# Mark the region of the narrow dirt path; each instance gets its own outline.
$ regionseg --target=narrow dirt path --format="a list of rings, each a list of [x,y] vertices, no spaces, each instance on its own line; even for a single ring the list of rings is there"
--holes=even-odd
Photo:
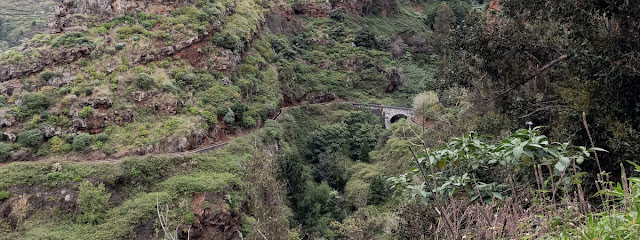
[[[180,152],[157,154],[152,154],[140,155],[139,157],[145,156],[168,157],[183,157],[217,150],[222,148],[232,142],[237,138],[251,134],[261,129],[264,126],[260,126],[234,135],[227,136],[227,141],[218,142],[188,151]],[[139,155],[129,155],[131,156],[126,156],[103,159],[93,161],[91,160],[73,161],[63,156],[41,159],[33,161],[25,161],[28,162],[67,162],[89,164],[117,164],[127,157],[134,157]],[[287,113],[288,109],[297,106],[281,107],[277,114],[270,119],[278,121]],[[337,103],[349,103],[356,105],[365,106],[365,104],[360,104],[352,102],[341,101],[335,101],[323,103],[316,103],[311,105],[320,105],[325,106]],[[0,167],[1,167],[12,162],[0,163]],[[396,108],[397,107],[376,105],[382,107]]]

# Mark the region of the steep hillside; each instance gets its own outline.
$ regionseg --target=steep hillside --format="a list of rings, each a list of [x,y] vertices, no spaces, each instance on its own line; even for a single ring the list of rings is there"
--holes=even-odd
[[[546,0],[439,1],[423,0],[57,0],[51,1],[2,1],[0,30],[0,132],[0,239],[533,239],[639,239],[640,167],[635,159],[640,148],[640,80],[639,1]],[[387,114],[374,105],[389,105],[388,109],[403,109],[402,113]],[[41,20],[49,17],[48,29]]]
[[[82,0],[56,2],[56,12],[48,33],[38,34],[20,46],[6,51],[0,56],[0,123],[3,141],[0,145],[1,179],[0,227],[8,238],[59,239],[163,238],[163,224],[178,225],[180,238],[203,239],[261,238],[278,239],[300,236],[328,236],[296,200],[281,174],[281,156],[288,156],[283,150],[307,151],[297,144],[320,125],[299,133],[289,131],[306,126],[290,121],[301,116],[280,112],[281,108],[295,109],[299,104],[343,101],[408,106],[416,93],[433,88],[429,21],[426,11],[435,11],[437,4],[385,1],[285,2],[245,0],[201,1],[172,1]],[[350,133],[368,139],[366,144],[353,146],[359,153],[348,158],[365,159],[383,130],[373,115],[363,116],[347,104],[325,110],[337,124],[349,111],[354,119],[369,119],[363,128],[378,129],[375,135],[361,136],[353,128]],[[220,152],[184,157],[172,157],[167,153],[182,152],[229,140],[235,141]],[[121,159],[117,165],[90,165],[100,159]],[[282,114],[288,130],[270,119]],[[322,122],[322,113],[312,110],[313,121]],[[343,191],[346,178],[339,184],[330,186]],[[321,192],[329,189],[318,183],[313,183]],[[158,208],[169,210],[168,214],[154,212]]]
[[[190,150],[217,141],[227,135],[259,126],[276,113],[279,107],[296,105],[303,101],[324,102],[336,99],[404,106],[410,105],[412,95],[434,87],[429,80],[431,47],[428,43],[429,29],[422,14],[424,7],[411,3],[382,5],[381,9],[369,8],[374,3],[341,1],[334,4],[311,2],[286,3],[243,1],[200,1],[189,4],[179,1],[137,3],[124,1],[84,2],[58,4],[56,18],[52,23],[54,34],[39,34],[20,47],[5,52],[0,58],[0,77],[5,104],[1,115],[5,146],[15,150],[7,160],[25,160],[63,155],[69,158],[99,158]],[[73,147],[74,137],[88,135],[79,133],[89,133],[94,140],[84,146]],[[43,141],[22,142],[21,137]]]
[[[54,2],[50,0],[5,0],[0,3],[0,53],[12,47],[19,45],[24,41],[28,40],[36,34],[48,31],[48,23],[54,18]]]

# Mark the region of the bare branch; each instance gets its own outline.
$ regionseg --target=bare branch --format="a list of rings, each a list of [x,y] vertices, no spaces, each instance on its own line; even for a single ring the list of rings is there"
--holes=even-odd
[[[525,79],[524,81],[508,89],[485,101],[485,102],[489,102],[502,96],[512,91],[525,84],[536,77],[541,74],[548,69],[558,63],[564,60],[569,56],[566,55],[561,55],[560,57],[550,62],[539,69],[533,74]]]

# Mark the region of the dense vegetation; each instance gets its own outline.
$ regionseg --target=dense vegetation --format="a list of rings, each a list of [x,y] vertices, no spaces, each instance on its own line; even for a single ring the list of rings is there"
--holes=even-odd
[[[459,0],[295,1],[251,0],[197,0],[168,12],[124,14],[104,22],[89,22],[83,30],[41,35],[42,17],[32,23],[4,12],[20,6],[14,1],[0,4],[0,50],[0,66],[37,65],[57,54],[79,57],[1,83],[0,94],[0,238],[13,239],[533,239],[638,239],[640,169],[638,165],[640,92],[638,52],[640,48],[640,4],[633,1],[576,0],[572,1],[528,0],[476,1]],[[416,116],[399,120],[386,129],[379,113],[355,107],[350,102],[412,107]],[[228,141],[228,146],[206,153],[174,154]],[[23,48],[13,47],[28,37]]]
[[[0,2],[0,52],[1,52],[12,47],[20,45],[23,41],[29,39],[38,33],[46,32],[48,22],[53,18],[54,12],[53,2],[44,0],[8,0]]]

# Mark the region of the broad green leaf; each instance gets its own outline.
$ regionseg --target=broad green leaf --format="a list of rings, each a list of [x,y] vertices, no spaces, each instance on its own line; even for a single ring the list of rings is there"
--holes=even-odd
[[[437,162],[437,166],[439,169],[443,169],[446,165],[447,163],[445,159],[441,159]]]
[[[606,150],[601,148],[595,147],[591,148],[590,147],[589,152],[601,151],[599,152],[609,152]]]
[[[560,173],[564,171],[566,168],[566,164],[565,166],[562,162],[558,161],[555,165],[554,167],[555,173],[555,174],[560,175]]]
[[[513,157],[514,161],[518,159],[519,159],[523,152],[523,150],[522,146],[516,146],[515,148],[514,146],[513,153]]]
[[[635,167],[637,169],[635,170],[640,172],[640,165],[637,164],[637,163],[630,161],[626,161]]]
[[[491,192],[491,193],[493,196],[494,197],[500,200],[503,200],[503,196],[498,192]]]

